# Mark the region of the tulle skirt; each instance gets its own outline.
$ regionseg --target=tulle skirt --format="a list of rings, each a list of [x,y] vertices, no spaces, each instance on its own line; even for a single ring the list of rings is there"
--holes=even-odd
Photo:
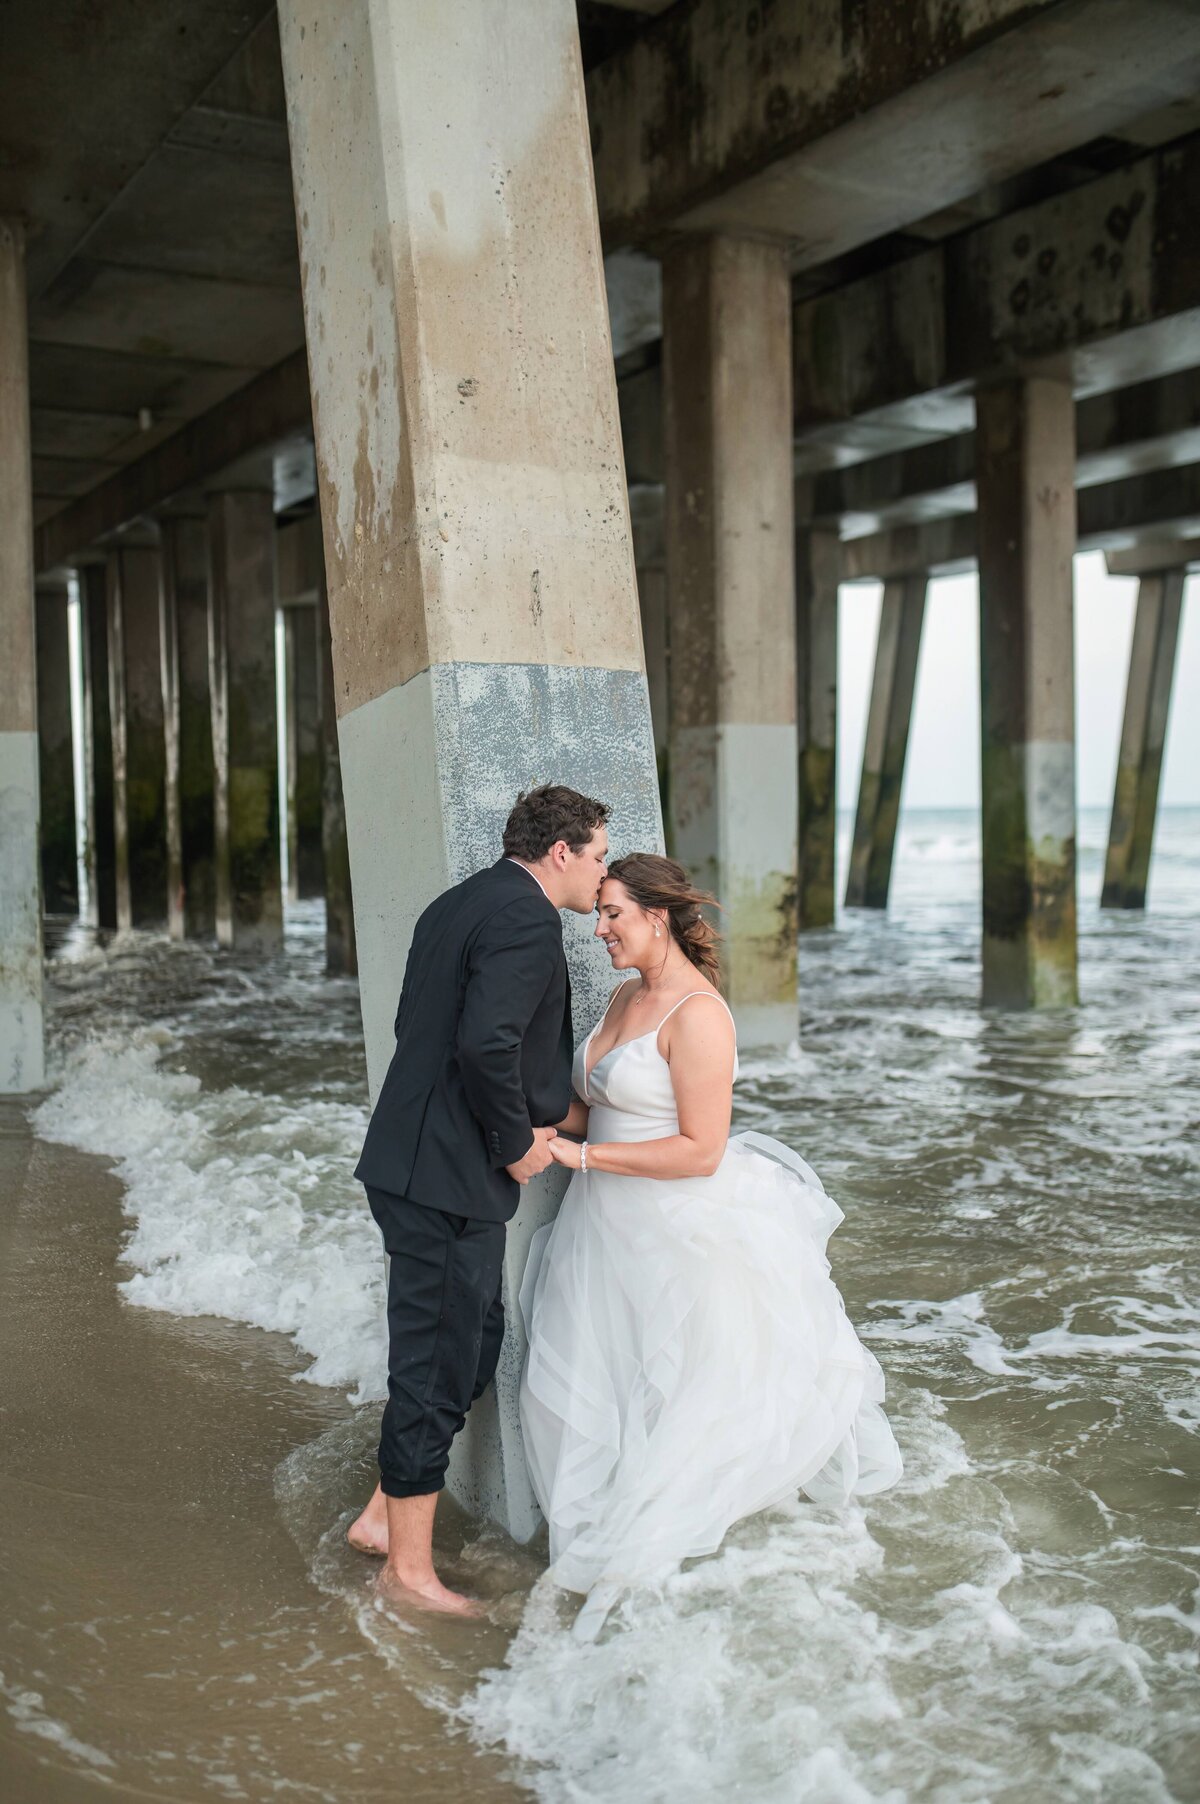
[[[753,1133],[732,1138],[719,1170],[709,1178],[661,1181],[591,1172],[574,1176],[556,1221],[534,1236],[519,1299],[530,1343],[521,1388],[521,1417],[532,1484],[549,1525],[552,1575],[565,1589],[606,1594],[665,1575],[683,1559],[715,1552],[733,1523],[801,1491],[824,1506],[885,1489],[901,1476],[901,1455],[883,1410],[884,1375],[847,1318],[825,1254],[826,1240],[844,1217],[809,1166],[778,1141]]]

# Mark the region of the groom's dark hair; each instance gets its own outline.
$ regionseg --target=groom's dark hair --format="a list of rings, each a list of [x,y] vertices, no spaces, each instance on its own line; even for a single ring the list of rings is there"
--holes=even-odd
[[[595,830],[607,822],[610,812],[608,805],[561,785],[546,785],[519,795],[506,823],[503,836],[503,854],[531,863],[539,862],[554,844],[562,840],[576,853],[586,846]]]

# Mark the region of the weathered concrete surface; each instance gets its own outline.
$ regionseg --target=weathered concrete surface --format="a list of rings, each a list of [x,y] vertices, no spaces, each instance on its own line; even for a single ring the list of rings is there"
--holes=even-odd
[[[798,482],[795,571],[798,773],[799,923],[801,931],[832,925],[835,919],[837,808],[837,705],[839,548],[835,533],[808,525],[806,517],[809,502],[808,485]]]
[[[669,635],[665,543],[665,495],[661,484],[630,484],[629,497],[648,691],[661,798],[664,817],[669,819]]]
[[[39,526],[36,536],[37,568],[48,569],[70,558],[126,522],[161,506],[261,447],[308,427],[311,418],[305,354],[301,349],[193,419],[179,431],[102,482]]]
[[[1103,908],[1142,909],[1145,903],[1186,576],[1185,570],[1178,569],[1144,577],[1140,580],[1101,902]]]
[[[215,846],[214,785],[209,680],[207,539],[203,519],[182,516],[161,521],[163,559],[162,620],[163,682],[167,763],[169,928],[172,937],[211,938],[215,933]]]
[[[849,871],[845,897],[846,907],[887,908],[910,727],[927,587],[924,577],[915,577],[884,585]]]
[[[819,263],[970,196],[984,187],[1195,92],[1200,61],[1200,22],[1187,0],[1076,0],[956,0],[955,5],[846,5],[843,0],[781,0],[751,7],[734,0],[700,0],[671,10],[648,34],[589,72],[588,92],[601,220],[606,247],[648,240],[667,228],[766,233],[788,241],[797,268]]]
[[[850,539],[902,525],[975,512],[974,433],[964,433],[816,475],[813,485],[815,517]],[[1200,462],[1200,368],[1080,400],[1076,409],[1076,491],[1167,468]]]
[[[275,658],[275,527],[272,495],[259,491],[222,491],[209,497],[210,611],[210,682],[214,768],[216,926],[220,944],[269,951],[281,942],[283,918],[279,840],[278,758]]]
[[[166,756],[160,636],[161,554],[157,545],[125,544],[109,553],[107,597],[113,776],[116,903],[118,929],[165,925],[168,917]]]
[[[211,940],[216,930],[215,893],[215,789],[209,661],[209,580],[207,533],[204,519],[182,517],[163,523],[164,540],[173,564],[178,673],[180,830],[185,932],[187,936]]]
[[[844,421],[854,417],[920,426],[932,396],[1028,359],[1065,355],[1080,396],[1132,384],[1149,373],[1165,374],[1194,362],[1194,335],[1183,327],[1200,311],[1200,262],[1189,253],[1200,173],[1200,137],[1190,137],[1081,187],[1004,216],[873,274],[800,303],[795,310],[796,433],[845,432]]]
[[[286,784],[289,863],[288,893],[291,901],[316,896],[323,892],[321,689],[317,656],[316,607],[303,605],[284,607]]]
[[[787,1041],[796,1030],[796,711],[793,508],[788,398],[790,394],[789,277],[782,248],[744,240],[696,238],[671,245],[663,265],[667,582],[670,644],[669,831],[672,850],[721,904],[727,993],[744,1038]]]
[[[557,779],[614,801],[613,843],[626,849],[659,845],[661,829],[574,7],[566,0],[456,0],[432,12],[387,4],[283,0],[280,15],[311,375],[336,696],[370,1077],[377,1088],[391,1053],[393,1015],[414,919],[436,892],[497,856],[500,827],[518,788]],[[538,1521],[520,1449],[516,1404],[521,1332],[511,1308],[531,1231],[552,1212],[558,1189],[548,1181],[528,1190],[508,1242],[509,1337],[494,1398],[475,1410],[452,1464],[455,1493],[526,1537]],[[568,938],[578,1030],[591,1026],[609,986],[584,925]]]
[[[80,625],[83,683],[84,859],[88,896],[88,920],[94,926],[112,930],[117,927],[112,743],[108,654],[107,575],[105,564],[93,561],[79,569]]]
[[[1106,551],[1106,567],[1110,575],[1140,577],[1173,570],[1191,571],[1200,568],[1200,538],[1181,537],[1146,541],[1130,547]]]
[[[358,964],[337,713],[334,704],[334,676],[327,592],[322,562],[319,577],[316,608],[316,626],[323,704],[320,717],[322,786],[321,793],[321,837],[326,919],[326,971],[331,975],[356,975]]]
[[[68,614],[69,594],[65,580],[52,585],[40,584],[36,595],[40,836],[43,906],[50,913],[73,914],[78,912],[79,896],[77,862]]]
[[[1075,784],[1072,560],[1075,549],[1074,406],[1067,382],[1037,376],[985,387],[977,395],[982,773],[983,912],[983,1003],[1007,1007],[1062,1006],[1077,1001],[1076,952]]]
[[[1080,490],[1076,497],[1077,550],[1102,549],[1117,557],[1128,550],[1132,564],[1126,573],[1139,574],[1144,555],[1158,558],[1157,568],[1165,567],[1160,548],[1165,537],[1179,543],[1200,534],[1200,463],[1138,475]],[[911,573],[954,574],[971,568],[977,556],[978,525],[974,514],[891,528],[841,543],[842,581],[888,580]],[[1170,552],[1164,560],[1167,568],[1179,562],[1179,552]],[[1144,554],[1138,547],[1143,539],[1150,549]]]
[[[42,989],[42,917],[39,862],[35,604],[33,566],[24,236],[17,223],[0,218],[0,840],[4,849],[0,862],[0,1093],[13,1094],[38,1089],[44,1080]]]

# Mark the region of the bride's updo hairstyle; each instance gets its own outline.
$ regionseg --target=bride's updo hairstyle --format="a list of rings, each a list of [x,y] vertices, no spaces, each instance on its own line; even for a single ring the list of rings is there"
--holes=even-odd
[[[719,989],[721,984],[718,948],[720,937],[703,913],[705,905],[716,906],[715,898],[694,885],[683,866],[668,857],[647,853],[635,853],[610,863],[607,876],[620,882],[634,900],[645,910],[666,910],[671,935],[692,964]]]

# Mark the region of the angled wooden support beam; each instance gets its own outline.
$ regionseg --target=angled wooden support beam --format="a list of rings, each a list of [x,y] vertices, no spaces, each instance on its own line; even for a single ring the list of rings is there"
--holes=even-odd
[[[1177,649],[1186,572],[1181,568],[1140,578],[1101,903],[1104,908],[1144,909]]]
[[[887,907],[928,582],[924,575],[916,575],[885,584],[882,603],[850,865],[845,898],[846,906],[882,909]]]

